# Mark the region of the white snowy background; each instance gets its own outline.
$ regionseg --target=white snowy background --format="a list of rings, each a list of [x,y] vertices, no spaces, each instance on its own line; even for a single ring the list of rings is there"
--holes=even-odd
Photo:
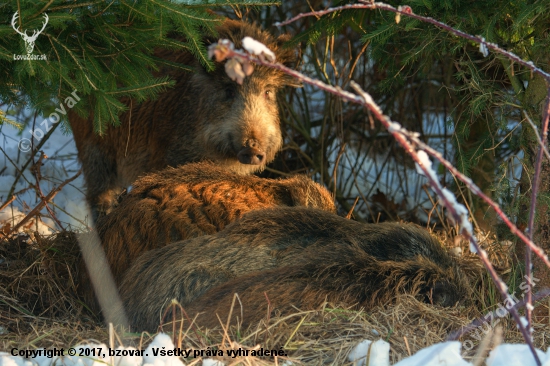
[[[76,174],[80,168],[80,164],[77,159],[76,148],[71,134],[65,134],[61,131],[63,126],[59,126],[40,149],[47,155],[40,170],[41,175],[40,186],[45,196],[64,181]],[[30,157],[30,152],[22,152],[19,148],[19,143],[23,138],[28,139],[32,138],[30,126],[26,126],[22,132],[18,131],[15,127],[5,124],[0,127],[0,145],[4,152],[0,156],[0,204],[8,200],[8,196],[19,170]],[[64,229],[74,230],[79,229],[85,229],[90,222],[88,209],[85,201],[83,176],[81,174],[77,179],[64,187],[54,198],[50,207],[62,225]],[[14,193],[17,198],[12,204],[0,212],[0,227],[9,222],[12,227],[35,207],[41,201],[33,188],[29,189],[30,185],[36,184],[36,179],[28,168],[15,186]],[[44,217],[41,221],[33,223],[32,230],[37,231],[41,234],[50,234],[61,229],[55,222],[48,217]],[[38,161],[39,154],[35,154],[35,161]],[[41,212],[46,216],[47,212],[44,208]],[[43,121],[40,117],[36,121]],[[35,145],[39,142],[35,140]]]
[[[108,347],[104,344],[95,344],[91,343],[73,347],[78,355],[81,349],[92,348],[101,350],[103,357],[86,357],[70,356],[49,358],[45,356],[39,356],[32,359],[27,359],[4,352],[0,352],[0,366],[101,366],[109,362]],[[461,356],[461,344],[457,341],[450,341],[436,344],[421,350],[414,355],[398,362],[393,366],[473,366],[473,364],[464,360]],[[153,348],[165,350],[173,350],[174,346],[169,336],[165,334],[158,334],[145,351],[143,356],[113,356],[113,364],[119,366],[181,366],[185,365],[179,357],[171,356],[153,356]],[[390,366],[389,355],[390,345],[382,340],[373,341],[364,340],[352,349],[348,357],[349,361],[358,366]],[[486,366],[536,366],[535,360],[527,345],[519,344],[501,344],[491,351],[486,361]],[[550,366],[550,349],[545,353],[539,350],[537,352],[543,366]],[[223,362],[208,358],[202,360],[202,366],[220,366],[225,365]],[[119,350],[136,350],[132,347],[118,347]],[[283,365],[288,366],[293,365],[292,361],[283,361]]]

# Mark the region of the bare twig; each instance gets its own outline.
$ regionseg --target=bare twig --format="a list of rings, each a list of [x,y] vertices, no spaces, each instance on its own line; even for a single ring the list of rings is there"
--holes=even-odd
[[[526,119],[532,128],[535,135],[539,144],[542,148],[544,153],[549,160],[550,160],[550,154],[545,144],[542,140],[538,132],[537,128],[525,110],[524,111],[524,115]]]
[[[533,240],[534,232],[534,223],[537,199],[540,183],[540,175],[542,167],[543,151],[547,152],[545,148],[547,139],[549,118],[550,114],[550,88],[546,98],[545,107],[543,112],[542,125],[542,139],[537,135],[539,139],[539,148],[535,162],[535,170],[532,188],[529,216],[527,230],[527,234],[530,240]],[[533,311],[532,300],[532,289],[529,287],[526,294],[527,300],[526,313],[527,325],[528,329],[532,329],[531,325],[532,309]],[[530,280],[532,276],[532,256],[531,249],[527,246],[525,256],[526,275]],[[529,122],[532,123],[525,112],[525,114]],[[534,128],[536,134],[536,128]]]
[[[245,60],[250,61],[280,70],[299,79],[303,82],[316,86],[320,89],[336,95],[341,98],[365,106],[378,119],[395,139],[399,143],[418,165],[418,167],[428,179],[431,186],[438,196],[442,205],[447,209],[447,216],[460,225],[461,229],[460,233],[469,240],[471,248],[477,253],[502,297],[510,303],[514,304],[514,300],[508,294],[506,285],[500,278],[488,258],[487,254],[480,246],[473,233],[471,224],[467,218],[467,209],[462,205],[458,204],[453,194],[441,186],[432,168],[426,164],[426,160],[421,158],[417,152],[417,147],[435,157],[453,172],[457,172],[457,177],[461,180],[471,189],[474,194],[482,195],[505,217],[510,227],[514,227],[526,243],[538,251],[538,255],[550,266],[548,258],[544,252],[530,240],[523,235],[492,200],[481,192],[471,179],[463,175],[436,151],[420,141],[417,133],[411,133],[385,115],[369,94],[362,90],[358,84],[352,81],[351,86],[357,91],[359,95],[348,92],[337,86],[332,86],[311,78],[277,63],[266,61],[264,57],[255,57],[243,51],[233,49],[228,40],[223,40],[217,45],[212,45],[211,53],[218,52],[217,57],[235,58],[241,61]],[[541,365],[540,359],[536,353],[532,340],[516,309],[511,308],[510,312],[539,366]]]
[[[476,195],[494,209],[497,214],[509,228],[511,232],[520,238],[536,255],[540,257],[547,266],[550,267],[550,260],[544,251],[530,240],[508,217],[502,210],[499,205],[481,191],[481,189],[469,178],[463,174],[457,169],[436,150],[432,148],[419,139],[418,135],[408,131],[399,125],[401,138],[397,142],[404,142],[408,139],[417,147],[424,151],[435,158],[457,178],[461,181]],[[369,102],[365,103],[361,97],[352,93],[348,92],[337,86],[332,86],[302,74],[279,63],[272,63],[238,50],[226,50],[227,57],[239,57],[266,66],[277,69],[306,83],[315,86],[324,91],[334,94],[347,101],[358,104],[367,105],[374,103],[371,98]],[[382,111],[378,105],[374,104],[371,106],[377,111],[376,115],[387,119],[388,122],[393,123],[388,117],[383,115]],[[409,153],[415,149],[410,150],[404,149]]]
[[[34,186],[35,190],[41,201],[45,201],[45,197],[42,190],[40,185],[41,175],[40,167],[43,165],[42,161],[47,158],[47,157],[42,150],[39,159],[31,168],[31,170],[36,180],[36,185]],[[48,202],[45,202],[44,205],[51,217],[62,230],[64,229],[62,224],[48,204]]]
[[[470,246],[479,256],[501,295],[505,300],[513,304],[514,302],[508,293],[506,284],[501,280],[489,259],[486,252],[480,246],[477,240],[473,234],[471,225],[462,209],[467,212],[464,207],[456,203],[455,197],[441,186],[431,166],[426,166],[426,161],[420,157],[413,144],[409,140],[409,136],[419,139],[417,135],[412,133],[403,133],[404,129],[398,123],[392,122],[388,116],[383,115],[381,108],[375,103],[370,95],[361,89],[359,85],[352,81],[351,85],[361,96],[364,100],[364,104],[387,129],[394,137],[398,143],[402,146],[418,165],[419,168],[427,178],[432,188],[437,194],[441,203],[447,210],[448,215],[455,222],[460,224],[461,230],[461,234],[469,240]],[[511,308],[510,313],[515,321],[539,366],[542,364],[536,353],[530,334],[521,320],[519,314],[516,309]],[[473,184],[469,178],[468,181]]]
[[[357,4],[351,4],[318,11],[314,11],[307,13],[302,13],[292,18],[282,22],[278,22],[273,25],[279,26],[287,25],[300,19],[306,17],[313,16],[317,17],[331,13],[346,10],[368,9],[372,10],[377,9],[389,11],[428,23],[432,24],[449,32],[455,35],[475,42],[483,45],[487,48],[506,57],[516,63],[524,66],[536,73],[540,75],[545,79],[550,82],[550,74],[537,67],[530,61],[525,61],[514,53],[504,50],[494,43],[486,42],[484,37],[474,36],[456,29],[446,24],[429,17],[418,15],[413,13],[411,8],[406,5],[402,5],[397,8],[387,4],[378,2],[374,2],[367,0],[359,0]]]
[[[468,219],[468,212],[464,206],[457,203],[454,195],[449,191],[441,186],[426,154],[429,154],[437,159],[475,194],[479,196],[494,209],[511,230],[515,234],[527,245],[528,253],[532,250],[550,267],[550,261],[542,249],[534,244],[532,240],[532,234],[534,223],[535,202],[532,202],[530,214],[529,237],[525,236],[511,221],[494,201],[487,196],[467,177],[462,174],[437,151],[420,141],[418,134],[409,132],[385,115],[369,94],[362,90],[359,85],[353,82],[349,83],[359,95],[353,94],[343,90],[337,86],[331,86],[278,64],[269,62],[260,54],[258,58],[238,50],[234,50],[228,40],[220,41],[220,47],[213,48],[214,54],[229,58],[233,57],[243,63],[252,61],[284,72],[320,89],[336,95],[342,99],[365,106],[386,128],[417,164],[417,170],[426,176],[432,188],[437,194],[441,203],[447,210],[449,218],[460,225],[460,233],[469,240],[471,249],[477,253],[502,297],[511,304],[517,305],[508,293],[508,288],[498,275],[488,257],[486,252],[482,249],[473,233],[472,226]],[[470,35],[431,18],[413,14],[412,9],[408,6],[399,6],[397,9],[387,4],[364,0],[359,0],[359,4],[354,4],[301,14],[291,19],[275,25],[281,26],[307,16],[319,16],[330,13],[350,9],[379,9],[393,12],[397,14],[396,21],[403,15],[422,21],[433,24],[457,36],[479,43],[481,52],[486,56],[488,49],[500,54],[542,76],[550,84],[550,74],[534,66],[532,62],[523,60],[516,55],[500,48],[495,44],[486,42],[484,38]],[[536,200],[543,152],[547,134],[548,122],[550,111],[550,93],[548,94],[542,125],[543,137],[539,139],[540,148],[537,157],[532,199]],[[520,319],[516,306],[512,306],[509,310],[532,353],[538,365],[542,364],[535,351],[530,332]],[[528,308],[533,307],[528,297],[526,301]],[[424,154],[421,158],[420,153]]]
[[[543,249],[533,243],[508,217],[501,209],[499,205],[481,191],[479,187],[473,183],[471,179],[467,177],[459,171],[437,151],[420,140],[420,139],[409,132],[403,132],[408,134],[410,139],[412,139],[416,146],[425,151],[444,165],[448,170],[468,187],[473,193],[481,198],[486,203],[495,210],[497,214],[509,228],[511,232],[521,239],[536,255],[540,257],[547,266],[550,267],[550,261]]]
[[[17,174],[9,192],[9,196],[13,194],[20,178],[22,177],[26,179],[23,174],[27,167],[33,160],[34,154],[41,149],[43,145],[47,142],[49,138],[61,123],[55,123],[46,133],[39,142],[36,147],[34,147],[29,153],[29,157],[20,169],[16,167]],[[34,142],[31,138],[31,140],[34,146]]]
[[[345,143],[341,145],[336,159],[335,162],[332,174],[334,185],[333,195],[336,197],[337,179],[337,175],[339,163],[341,158],[345,151],[346,145],[346,143]]]
[[[484,316],[476,319],[466,326],[448,335],[447,340],[456,340],[468,333],[481,326],[487,319],[494,318],[499,316],[496,311],[493,311],[488,313]],[[550,289],[547,288],[540,291],[533,295],[533,301],[543,300],[546,297],[550,296]],[[513,308],[518,309],[525,307],[527,303],[527,298],[513,305]]]
[[[347,219],[351,219],[353,212],[358,202],[360,197],[358,196],[357,196],[351,208],[345,217]]]
[[[10,232],[10,235],[16,232],[21,227],[26,223],[33,217],[39,213],[46,204],[48,202],[52,200],[63,187],[73,181],[81,174],[82,170],[79,170],[74,176],[61,183],[57,188],[55,188],[46,196],[44,198],[32,211],[16,225],[12,229]]]
[[[10,197],[12,198],[10,198],[0,206],[0,211],[1,211],[5,208],[16,199],[16,196],[14,195],[12,196]]]

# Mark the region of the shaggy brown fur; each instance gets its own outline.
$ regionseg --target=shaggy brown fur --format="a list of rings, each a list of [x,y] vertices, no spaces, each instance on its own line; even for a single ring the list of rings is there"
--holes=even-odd
[[[82,165],[87,187],[87,199],[92,209],[94,221],[102,211],[108,214],[121,191],[143,174],[172,166],[193,162],[208,160],[235,172],[249,174],[264,168],[266,164],[273,160],[282,143],[277,104],[275,94],[282,86],[294,84],[292,78],[277,70],[256,65],[253,73],[241,86],[229,79],[224,69],[224,63],[216,63],[214,72],[206,72],[193,55],[181,50],[157,52],[157,56],[171,61],[188,65],[197,71],[192,73],[177,69],[163,68],[157,75],[170,75],[176,82],[175,87],[162,94],[158,99],[142,103],[123,101],[131,108],[120,116],[121,126],[117,128],[110,126],[102,137],[93,132],[92,115],[85,119],[69,110],[69,119]],[[235,21],[226,21],[217,28],[219,36],[204,39],[206,44],[217,42],[219,38],[231,39],[239,49],[244,36],[249,36],[267,45],[276,55],[278,62],[289,65],[294,62],[294,51],[280,48],[285,37],[277,39],[253,25]]]
[[[427,231],[412,224],[387,223],[379,224],[363,224],[315,209],[295,207],[263,210],[249,213],[217,234],[176,243],[142,255],[127,272],[120,288],[125,307],[132,325],[138,330],[155,330],[160,321],[160,314],[172,298],[178,299],[191,318],[200,311],[207,313],[198,320],[200,325],[213,326],[218,324],[215,312],[223,319],[227,316],[233,294],[238,293],[243,305],[243,319],[239,308],[233,313],[240,321],[249,324],[265,316],[267,311],[266,293],[273,307],[284,313],[292,310],[292,306],[304,309],[314,309],[327,300],[336,304],[368,308],[390,300],[399,293],[410,293],[426,301],[445,306],[452,306],[469,298],[470,290],[466,277],[459,269],[455,261]]]
[[[245,176],[230,172],[212,163],[203,162],[184,165],[177,168],[169,168],[157,173],[152,173],[137,180],[131,192],[121,198],[121,202],[110,214],[100,218],[97,223],[97,231],[105,251],[116,282],[118,283],[125,271],[135,259],[145,251],[161,247],[176,241],[216,233],[249,211],[282,206],[306,206],[334,212],[335,208],[331,194],[324,188],[303,175],[285,179],[265,179],[254,176]]]

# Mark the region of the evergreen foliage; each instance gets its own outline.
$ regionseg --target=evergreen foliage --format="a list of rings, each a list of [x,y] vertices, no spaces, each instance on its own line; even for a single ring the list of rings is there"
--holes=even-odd
[[[510,205],[508,213],[526,212],[517,207],[518,179],[512,178],[513,162],[520,156],[532,157],[536,145],[523,118],[525,110],[536,123],[540,120],[540,104],[547,90],[546,84],[518,65],[492,53],[484,57],[475,43],[462,39],[434,26],[402,16],[398,25],[394,13],[376,10],[346,10],[319,17],[304,18],[282,30],[295,35],[290,46],[300,48],[302,56],[302,71],[325,82],[347,88],[350,79],[357,81],[384,107],[385,113],[411,130],[418,131],[429,144],[439,143],[439,149],[486,192]],[[109,123],[118,124],[117,114],[126,107],[119,100],[128,96],[138,101],[153,97],[172,84],[168,78],[154,78],[150,72],[167,62],[154,58],[154,48],[187,49],[208,66],[200,34],[214,33],[214,26],[221,18],[208,10],[214,9],[234,15],[234,11],[225,5],[271,5],[275,0],[193,0],[111,1],[11,0],[0,5],[0,102],[15,107],[24,105],[46,115],[76,88],[83,100],[74,107],[82,114],[94,113],[95,130],[101,133]],[[419,198],[407,184],[407,170],[412,168],[410,160],[387,134],[369,118],[363,110],[306,87],[287,91],[281,99],[287,146],[271,170],[273,174],[309,171],[329,186],[344,209],[349,211],[360,190],[362,201],[370,200],[380,187],[395,187],[388,174],[376,174],[376,183],[358,176],[365,160],[378,153],[383,171],[392,170],[393,177],[400,182],[398,196]],[[520,1],[411,0],[406,2],[415,13],[431,17],[470,34],[481,36],[546,69],[550,58],[550,0]],[[315,0],[307,3],[283,2],[281,6],[243,14],[273,31],[269,26],[298,13],[327,7],[327,2]],[[36,41],[34,55],[46,54],[47,61],[13,60],[13,54],[25,54],[25,43],[11,26],[12,15],[20,9],[21,30],[40,29],[46,12],[50,22]],[[346,155],[338,161],[340,165],[355,162],[353,167],[334,176],[339,147],[346,144]],[[383,191],[380,200],[391,209],[400,210],[406,203],[385,195],[393,192]],[[425,123],[443,124],[428,116],[442,116],[448,127],[435,133]],[[356,219],[378,219],[375,213],[365,210],[364,205]],[[470,194],[461,196],[473,210],[478,204]],[[453,185],[453,179],[439,167],[444,185]],[[186,41],[180,42],[167,35],[180,34]],[[354,2],[334,0],[330,7]],[[403,2],[387,1],[395,7]],[[8,121],[1,113],[0,123]],[[524,168],[533,164],[525,160]],[[526,185],[520,192],[529,192]],[[384,164],[392,160],[391,168]]]
[[[510,178],[510,159],[528,151],[534,143],[526,137],[531,127],[524,123],[523,111],[527,111],[534,121],[540,121],[540,103],[545,97],[548,86],[528,71],[503,57],[494,54],[484,57],[475,43],[455,36],[440,28],[403,16],[400,23],[396,24],[394,12],[365,10],[345,10],[323,16],[294,39],[313,45],[325,36],[348,34],[349,28],[361,35],[361,42],[368,45],[367,56],[372,66],[373,74],[366,79],[365,88],[383,105],[386,114],[413,130],[422,132],[424,116],[428,113],[444,114],[451,127],[454,156],[447,156],[463,172],[470,176],[488,194],[495,192],[497,183]],[[432,1],[428,0],[386,1],[390,6],[410,5],[414,13],[430,17],[470,34],[481,36],[548,71],[550,55],[550,0],[497,1],[493,0],[464,1],[456,0]],[[333,1],[332,7],[355,2],[351,1]],[[475,210],[481,204],[472,197],[471,208]],[[516,183],[507,186],[513,189]],[[527,167],[533,165],[526,160]]]
[[[0,4],[0,102],[11,107],[25,106],[45,115],[75,90],[82,99],[74,109],[83,116],[93,112],[95,130],[101,134],[108,124],[119,125],[118,114],[126,107],[119,100],[123,97],[130,97],[139,102],[156,96],[174,83],[166,77],[153,77],[151,72],[166,62],[153,56],[154,48],[186,49],[193,53],[205,66],[210,65],[201,37],[203,33],[215,34],[214,26],[222,19],[209,10],[229,5],[273,5],[277,0],[200,0],[178,1],[160,0],[140,1],[112,0],[107,1],[65,0],[11,0]],[[47,14],[49,21],[35,43],[33,55],[45,55],[46,60],[27,60],[15,59],[17,55],[27,55],[25,44],[20,34],[15,32],[11,24],[16,11],[19,16],[15,20],[17,29],[30,35],[41,28]],[[172,35],[181,35],[185,41],[177,41]],[[0,123],[8,121],[2,113]]]

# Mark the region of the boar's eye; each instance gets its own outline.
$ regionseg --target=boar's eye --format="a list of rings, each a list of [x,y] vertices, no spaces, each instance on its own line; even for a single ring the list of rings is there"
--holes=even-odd
[[[231,100],[235,98],[236,94],[236,90],[232,87],[227,87],[225,90],[225,96],[227,100]]]
[[[270,99],[274,97],[274,95],[275,95],[273,90],[272,89],[268,89],[264,91],[264,95],[266,99]]]

